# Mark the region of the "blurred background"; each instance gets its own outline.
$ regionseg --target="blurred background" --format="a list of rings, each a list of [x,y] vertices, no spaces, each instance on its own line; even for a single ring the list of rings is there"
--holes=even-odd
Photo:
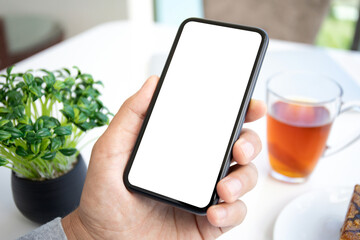
[[[0,69],[17,62],[57,43],[105,22],[120,20],[127,20],[142,23],[150,23],[155,22],[168,25],[177,26],[187,17],[202,17],[240,24],[257,26],[265,29],[269,34],[271,38],[304,43],[333,48],[353,50],[360,50],[360,25],[359,20],[360,0],[310,0],[306,1],[292,0],[186,0],[179,1],[171,0],[78,0],[74,1],[68,0],[57,1],[53,0],[0,0]]]

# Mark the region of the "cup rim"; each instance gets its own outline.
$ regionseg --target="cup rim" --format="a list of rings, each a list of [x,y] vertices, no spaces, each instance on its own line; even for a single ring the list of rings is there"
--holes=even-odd
[[[301,105],[305,105],[314,106],[322,105],[333,102],[337,99],[342,99],[343,93],[343,89],[339,83],[331,77],[329,75],[317,72],[301,71],[280,71],[276,73],[275,73],[270,76],[266,82],[266,91],[269,92],[277,97],[282,100],[289,103],[293,103]],[[313,102],[307,102],[299,100],[290,99],[280,95],[268,87],[270,83],[274,78],[278,76],[284,75],[287,74],[301,74],[316,75],[320,76],[324,79],[335,84],[338,88],[340,90],[338,95],[330,99],[325,101]]]

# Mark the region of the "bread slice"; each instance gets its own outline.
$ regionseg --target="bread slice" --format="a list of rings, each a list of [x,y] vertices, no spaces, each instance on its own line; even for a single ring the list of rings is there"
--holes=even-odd
[[[344,223],[341,229],[341,235],[340,240],[360,240],[360,185],[356,185],[350,202]]]

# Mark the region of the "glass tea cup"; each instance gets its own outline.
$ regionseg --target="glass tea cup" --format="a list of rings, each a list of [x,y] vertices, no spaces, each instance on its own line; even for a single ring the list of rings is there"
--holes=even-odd
[[[267,140],[269,159],[272,170],[271,175],[275,178],[282,181],[293,183],[299,183],[304,182],[314,169],[321,156],[332,154],[341,150],[350,144],[341,145],[343,146],[336,149],[328,148],[326,144],[330,131],[332,125],[336,117],[340,114],[356,107],[355,105],[349,106],[343,109],[342,99],[343,91],[340,85],[335,81],[326,76],[320,74],[299,72],[290,72],[277,74],[270,78],[267,84],[267,104],[268,108],[267,119]]]

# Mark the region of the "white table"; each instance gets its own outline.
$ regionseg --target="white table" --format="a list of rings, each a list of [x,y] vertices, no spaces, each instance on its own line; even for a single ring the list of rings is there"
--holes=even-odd
[[[170,48],[176,32],[174,28],[156,25],[140,25],[129,22],[111,22],[99,26],[61,43],[32,57],[17,64],[15,71],[40,68],[54,69],[76,65],[85,72],[91,73],[95,78],[103,81],[105,85],[102,98],[104,103],[114,114],[125,99],[137,90],[150,74],[160,74],[163,62]],[[328,188],[339,186],[351,187],[356,183],[360,183],[359,169],[360,141],[343,151],[330,157],[322,159],[311,177],[306,183],[297,185],[282,183],[270,178],[266,146],[265,118],[257,122],[244,125],[258,132],[263,142],[263,151],[255,160],[259,173],[259,178],[257,187],[243,198],[248,207],[248,214],[243,224],[224,235],[221,239],[272,239],[273,228],[276,218],[284,206],[295,197],[309,190]],[[297,70],[316,71],[330,75],[343,85],[345,92],[344,100],[360,100],[360,54],[353,52],[323,49],[301,44],[271,40],[253,98],[265,99],[265,83],[268,77],[277,72],[287,70]],[[13,239],[24,234],[38,226],[23,217],[16,208],[12,200],[10,183],[10,170],[0,167],[0,239]],[[339,132],[360,132],[359,127],[355,126],[360,117],[355,114],[349,114],[341,120],[343,124],[333,133],[335,139],[340,136]],[[85,160],[89,161],[92,144],[81,150]],[[84,141],[100,135],[104,130],[103,128],[90,133]]]

